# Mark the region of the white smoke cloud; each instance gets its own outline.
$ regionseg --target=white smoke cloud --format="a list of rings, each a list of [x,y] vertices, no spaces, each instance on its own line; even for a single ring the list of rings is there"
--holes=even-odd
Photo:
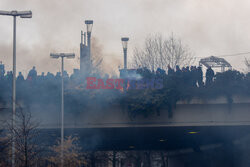
[[[33,14],[33,19],[18,19],[17,25],[18,39],[17,51],[18,57],[17,61],[19,70],[27,72],[33,65],[37,66],[38,71],[59,71],[60,66],[60,62],[49,58],[49,52],[75,52],[79,57],[80,30],[85,29],[84,19],[94,19],[93,36],[97,37],[104,48],[103,52],[108,54],[104,58],[105,63],[114,58],[114,61],[122,62],[122,48],[120,40],[121,36],[130,36],[128,56],[132,54],[133,47],[143,43],[146,36],[150,33],[161,33],[167,35],[173,32],[183,40],[199,57],[249,51],[250,32],[249,34],[250,24],[247,19],[250,13],[248,7],[250,2],[246,0],[241,1],[225,0],[218,1],[214,0],[209,1],[187,0],[189,1],[178,0],[174,1],[156,0],[104,0],[74,0],[70,1],[64,0],[45,0],[41,1],[37,0],[1,0],[0,7],[1,10],[32,10]],[[10,71],[12,60],[12,20],[10,17],[0,16],[0,46],[1,50],[0,57]],[[236,69],[242,69],[244,57],[240,57],[232,57],[226,58]],[[71,72],[73,68],[79,68],[78,60],[68,60],[65,64],[67,70]]]

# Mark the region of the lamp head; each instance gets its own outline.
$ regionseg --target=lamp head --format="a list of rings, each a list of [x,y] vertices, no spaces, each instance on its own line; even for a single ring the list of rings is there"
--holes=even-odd
[[[13,16],[17,16],[18,14],[19,13],[15,10],[13,11],[12,11],[9,13]]]
[[[60,55],[56,53],[52,53],[51,52],[50,57],[56,59],[60,57]]]
[[[29,15],[20,15],[21,18],[32,18],[32,14],[27,14]]]
[[[85,24],[87,25],[87,32],[90,33],[91,33],[93,25],[93,20],[85,20]]]
[[[20,16],[22,18],[32,18],[32,12],[30,11],[12,11],[13,15]]]
[[[64,56],[65,57],[69,59],[71,59],[75,58],[75,54],[73,53],[65,53]]]
[[[32,12],[30,11],[15,11],[17,10],[9,11],[4,11],[0,10],[0,15],[1,15],[16,16],[14,17],[19,16],[22,18],[31,18],[32,16]]]
[[[127,49],[127,46],[129,39],[128,37],[124,37],[122,38],[121,38],[123,49]]]

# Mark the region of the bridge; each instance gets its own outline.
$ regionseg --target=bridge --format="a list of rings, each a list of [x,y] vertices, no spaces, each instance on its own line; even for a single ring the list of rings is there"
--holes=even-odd
[[[148,117],[138,116],[134,118],[129,117],[128,112],[120,107],[119,105],[107,106],[100,105],[90,106],[82,109],[82,112],[78,113],[73,111],[65,112],[65,135],[76,134],[82,139],[83,145],[86,149],[109,150],[144,149],[158,149],[171,150],[191,148],[198,149],[202,146],[206,145],[231,142],[239,139],[249,134],[250,132],[250,98],[235,96],[231,105],[224,96],[214,99],[193,99],[189,101],[179,101],[173,111],[173,118],[169,117],[167,110],[163,108],[158,115],[154,114]],[[51,133],[51,136],[60,136],[60,107],[53,104],[49,104],[42,106],[38,104],[34,104],[30,108],[35,120],[40,122],[40,129],[46,133]],[[8,106],[2,107],[1,118],[6,120],[10,117],[11,112]]]
[[[154,114],[147,117],[139,116],[131,118],[126,110],[118,105],[100,105],[88,106],[78,113],[74,111],[65,111],[65,135],[77,135],[80,139],[81,144],[83,149],[90,150],[106,150],[110,151],[119,150],[162,150],[170,152],[169,157],[169,167],[184,167],[192,159],[200,165],[199,162],[205,163],[204,152],[208,152],[217,148],[223,148],[224,151],[218,150],[208,155],[219,154],[219,158],[210,157],[211,161],[228,159],[221,164],[228,166],[232,166],[234,158],[244,156],[244,161],[247,161],[248,152],[242,151],[238,153],[229,149],[241,146],[242,141],[250,141],[250,97],[234,96],[232,105],[229,103],[225,97],[219,97],[215,99],[192,99],[189,101],[178,101],[173,111],[173,116],[169,117],[166,108],[162,108],[159,114]],[[30,108],[34,120],[40,122],[41,140],[49,144],[60,136],[60,107],[53,104],[49,104],[41,106],[40,104],[33,104]],[[0,114],[1,120],[8,120],[11,116],[11,106],[1,106]],[[238,162],[236,166],[241,166]]]

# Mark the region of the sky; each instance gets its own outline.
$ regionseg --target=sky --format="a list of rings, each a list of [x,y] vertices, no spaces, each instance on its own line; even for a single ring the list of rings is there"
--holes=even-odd
[[[33,13],[33,19],[17,19],[17,71],[22,71],[25,75],[34,66],[36,66],[38,73],[50,71],[54,73],[60,70],[60,60],[50,59],[49,54],[52,52],[74,52],[79,57],[80,30],[86,31],[85,20],[90,19],[94,20],[92,35],[96,40],[95,41],[101,49],[101,55],[107,68],[118,70],[118,66],[123,63],[121,37],[126,36],[130,38],[128,46],[128,57],[131,59],[134,47],[142,47],[146,37],[151,34],[161,34],[166,37],[172,34],[181,39],[184,44],[188,45],[196,57],[204,57],[246,52],[250,52],[250,1],[246,0],[237,1],[235,0],[211,0],[209,1],[197,0],[90,0],[0,0],[0,10],[31,10]],[[13,18],[5,16],[0,16],[0,59],[6,66],[7,71],[12,68],[12,44]],[[242,56],[227,57],[225,58],[235,69],[243,71],[246,68],[244,62],[244,57],[250,58],[250,54]],[[65,67],[71,74],[74,68],[79,68],[79,61],[77,57],[75,60],[65,60]]]

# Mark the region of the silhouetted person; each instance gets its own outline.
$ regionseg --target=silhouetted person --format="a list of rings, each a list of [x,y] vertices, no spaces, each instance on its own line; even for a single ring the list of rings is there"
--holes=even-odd
[[[211,67],[209,67],[206,72],[206,86],[210,86],[212,84],[214,75],[214,72]]]
[[[182,71],[181,70],[179,66],[177,64],[176,67],[176,76],[181,76]]]
[[[33,68],[29,71],[27,79],[31,81],[34,80],[36,80],[37,74],[37,72],[34,65]]]
[[[191,68],[190,74],[190,78],[191,86],[193,87],[197,87],[196,83],[197,79],[197,71],[196,66],[191,66],[190,70]]]
[[[160,76],[166,74],[165,70],[161,69],[162,68],[157,68],[156,72],[157,76]]]
[[[42,74],[37,76],[37,81],[38,79],[39,84],[43,84],[43,81],[45,81],[45,76],[43,71]]]
[[[169,64],[168,67],[168,75],[173,76],[174,75],[174,71],[170,66]]]
[[[9,81],[11,81],[13,76],[13,75],[12,71],[8,71],[6,76],[6,80]]]
[[[66,70],[65,72],[64,70],[63,74],[64,78],[69,78],[69,76]]]
[[[181,72],[181,83],[187,85],[187,81],[188,79],[187,76],[188,78],[187,73],[187,69],[184,67],[182,67]]]
[[[197,69],[197,82],[199,86],[200,87],[204,86],[203,79],[203,75],[202,68],[199,66]]]
[[[50,81],[54,79],[54,75],[52,73],[48,72],[47,73],[46,78],[48,78],[46,79]]]
[[[43,80],[45,79],[45,75],[43,71],[40,77],[42,81]]]
[[[20,71],[19,74],[17,78],[17,81],[24,81],[24,77]]]
[[[1,61],[0,64],[0,79],[3,79],[5,74],[4,63],[3,65]]]
[[[189,67],[188,65],[185,69],[184,67],[183,80],[184,78],[184,83],[185,83],[190,87],[194,86],[192,84],[192,76],[191,72],[189,68]]]
[[[57,81],[58,80],[61,79],[61,72],[57,72],[55,77]]]
[[[64,71],[63,73],[64,81],[67,83],[70,79],[68,74],[67,71]]]
[[[183,74],[186,70],[186,68],[184,67],[182,67],[181,71]]]

